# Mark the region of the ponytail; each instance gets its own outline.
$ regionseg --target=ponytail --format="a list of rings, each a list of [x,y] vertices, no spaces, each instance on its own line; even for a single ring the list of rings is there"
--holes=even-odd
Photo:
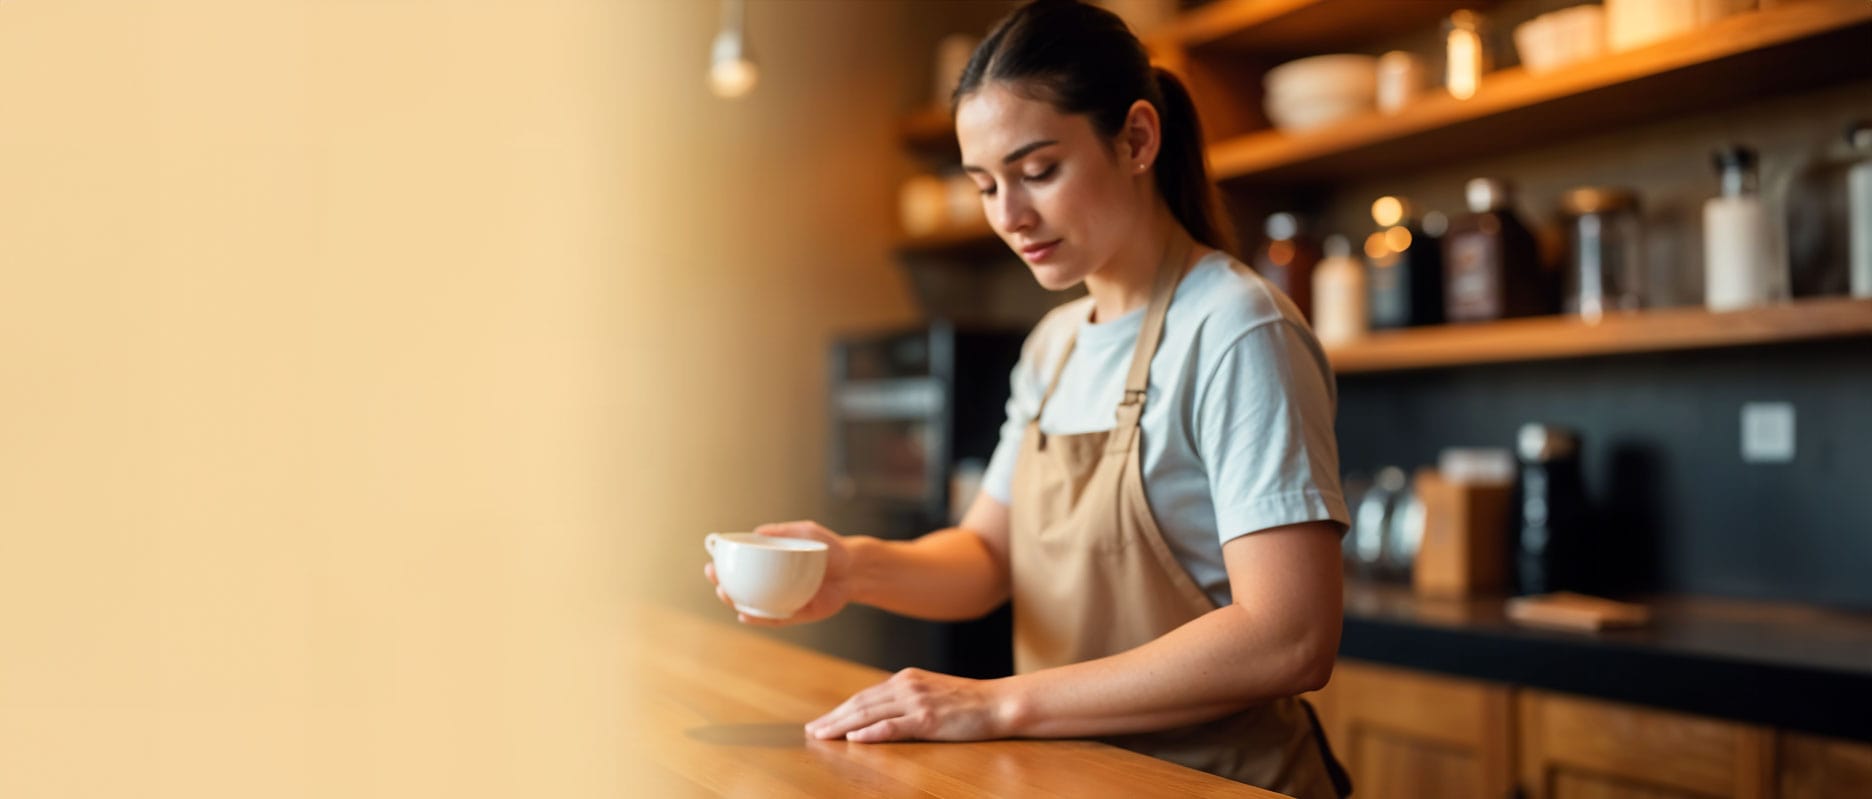
[[[1191,97],[1180,79],[1162,67],[1153,67],[1153,74],[1161,101],[1154,103],[1159,113],[1161,146],[1153,170],[1158,189],[1174,217],[1197,242],[1216,249],[1232,252],[1235,243],[1229,229],[1222,221],[1220,197],[1208,174],[1200,120]]]

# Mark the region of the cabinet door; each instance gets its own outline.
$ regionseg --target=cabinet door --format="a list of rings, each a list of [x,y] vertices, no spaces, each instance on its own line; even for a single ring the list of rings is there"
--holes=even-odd
[[[1743,724],[1525,689],[1517,694],[1522,787],[1532,799],[1662,799],[1669,797],[1736,797],[1740,799],[1762,799],[1770,795],[1773,734],[1768,730]]]
[[[1353,778],[1359,799],[1406,799],[1416,797],[1473,797],[1495,799],[1507,796],[1511,788],[1509,732],[1510,694],[1506,686],[1341,660],[1328,687],[1312,696],[1333,749]]]
[[[1779,799],[1830,799],[1834,797],[1872,797],[1872,744],[1838,740],[1796,733],[1783,732],[1779,736],[1778,759]]]

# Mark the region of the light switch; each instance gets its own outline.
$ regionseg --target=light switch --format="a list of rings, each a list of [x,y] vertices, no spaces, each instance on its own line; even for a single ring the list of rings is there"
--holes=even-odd
[[[1743,404],[1741,415],[1741,454],[1745,463],[1787,463],[1793,460],[1795,452],[1795,411],[1791,402],[1752,402]]]

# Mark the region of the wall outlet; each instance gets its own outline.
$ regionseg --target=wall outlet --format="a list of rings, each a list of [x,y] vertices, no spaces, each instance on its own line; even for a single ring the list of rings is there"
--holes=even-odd
[[[1795,453],[1795,411],[1791,402],[1752,402],[1743,404],[1741,414],[1741,452],[1744,463],[1787,463],[1793,460]]]

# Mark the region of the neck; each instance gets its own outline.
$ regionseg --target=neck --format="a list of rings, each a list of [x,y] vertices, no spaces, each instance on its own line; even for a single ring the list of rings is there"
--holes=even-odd
[[[1194,240],[1161,205],[1155,213],[1140,223],[1141,229],[1127,238],[1127,243],[1105,264],[1086,277],[1084,282],[1094,302],[1093,322],[1103,322],[1118,318],[1148,303],[1155,279],[1160,269],[1184,269],[1196,254]],[[1169,264],[1165,259],[1174,258],[1180,253],[1184,256]]]

